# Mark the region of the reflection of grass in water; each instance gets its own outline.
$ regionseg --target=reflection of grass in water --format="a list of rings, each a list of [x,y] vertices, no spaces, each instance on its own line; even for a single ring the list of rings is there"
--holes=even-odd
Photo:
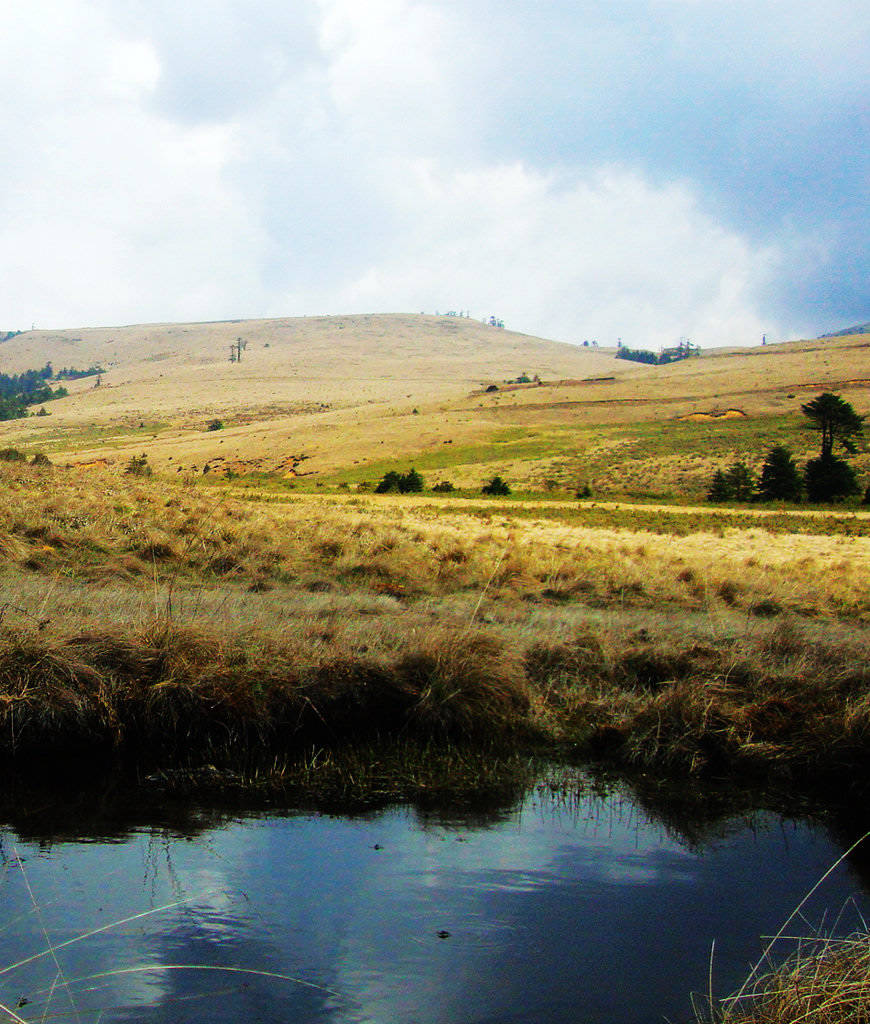
[[[229,978],[258,978],[287,983],[318,991],[347,1003],[346,997],[334,990],[307,980],[279,972],[238,965],[153,963],[127,966],[70,977],[65,972],[57,955],[64,950],[98,936],[192,903],[214,893],[202,893],[117,919],[93,929],[89,929],[61,942],[53,943],[44,924],[39,903],[32,889],[21,856],[14,850],[12,861],[20,872],[45,942],[45,948],[0,969],[0,978],[11,976],[19,969],[42,960],[50,960],[54,976],[49,985],[21,996],[15,1009],[0,1002],[0,1012],[6,1019],[22,1024],[72,1016],[80,1022],[84,1011],[77,1001],[77,995],[98,991],[102,986],[93,984],[127,976],[185,972]],[[237,990],[222,988],[208,993],[198,993],[199,998],[214,998]],[[105,1006],[92,1009],[98,1023],[105,1012],[116,1007]],[[64,998],[69,1004],[70,1010],[51,1008],[56,1001]],[[28,1018],[18,1013],[27,1006]]]

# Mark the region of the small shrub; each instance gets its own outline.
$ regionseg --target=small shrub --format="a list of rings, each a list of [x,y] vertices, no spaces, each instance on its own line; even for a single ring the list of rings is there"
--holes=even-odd
[[[441,481],[431,487],[432,493],[448,493],[455,490],[454,485],[449,481]]]
[[[33,466],[47,466],[52,465],[50,458],[42,452],[38,452],[33,455],[30,464]]]
[[[26,455],[18,449],[12,448],[8,448],[0,449],[0,461],[13,462],[26,462]]]
[[[152,475],[152,468],[148,463],[146,454],[139,456],[135,456],[130,459],[126,466],[124,471],[126,475],[141,476],[148,476]]]
[[[508,496],[511,492],[510,487],[500,476],[496,475],[487,483],[482,487],[481,491],[483,494],[499,496]]]
[[[223,429],[224,425],[222,420],[218,419],[212,419],[207,425],[207,431],[218,431]]]

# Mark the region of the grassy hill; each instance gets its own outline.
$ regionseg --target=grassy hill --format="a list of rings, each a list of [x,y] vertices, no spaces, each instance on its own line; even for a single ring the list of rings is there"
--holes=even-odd
[[[815,453],[818,437],[805,430],[800,405],[824,390],[840,392],[862,413],[870,412],[870,336],[710,352],[662,367],[617,360],[613,351],[576,348],[452,318],[392,315],[24,333],[0,344],[5,373],[42,365],[106,367],[102,379],[69,380],[70,396],[48,403],[47,415],[0,423],[0,446],[49,454],[53,464],[0,460],[0,755],[124,751],[130,763],[186,770],[201,764],[281,780],[285,760],[364,736],[534,744],[665,774],[730,774],[843,792],[866,777],[870,712],[866,623],[870,620],[870,511],[853,509],[694,506],[715,468],[739,456],[757,464],[772,443],[788,443],[799,458]],[[414,465],[430,485],[448,479],[460,494],[376,495],[359,486]],[[480,483],[497,472],[511,483],[515,497],[483,498]],[[123,473],[131,458],[144,456],[154,476]],[[229,362],[230,343],[245,341],[241,362]],[[573,500],[582,483],[591,485],[594,501]],[[852,458],[866,484],[867,453]],[[647,503],[605,502],[608,497],[652,498]]]
[[[377,480],[388,468],[418,467],[430,483],[442,478],[461,488],[478,488],[484,476],[498,473],[525,490],[569,492],[588,482],[598,495],[699,497],[716,466],[737,457],[759,462],[768,446],[786,442],[799,457],[811,455],[816,440],[802,429],[801,404],[825,389],[841,393],[861,412],[870,412],[870,334],[750,348],[710,350],[699,357],[659,367],[617,360],[613,350],[577,347],[498,329],[464,318],[395,314],[136,326],[82,330],[24,332],[0,345],[0,370],[14,373],[52,360],[55,367],[101,365],[107,370],[97,388],[93,377],[69,382],[70,397],[51,404],[48,416],[0,424],[0,445],[43,451],[57,462],[119,466],[144,453],[155,470],[193,477],[262,474],[300,486],[349,487]],[[242,339],[241,361],[230,362],[230,350]],[[538,379],[530,384],[506,383],[522,376]]]
[[[847,328],[837,332],[832,332],[821,336],[822,338],[839,337],[854,335],[865,335],[870,333],[870,323],[865,323]]]

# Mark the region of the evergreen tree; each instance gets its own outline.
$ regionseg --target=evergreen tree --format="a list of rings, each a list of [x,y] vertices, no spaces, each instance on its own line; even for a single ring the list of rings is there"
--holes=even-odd
[[[500,476],[496,475],[486,484],[481,489],[483,494],[501,496],[508,496],[511,492],[509,486]]]
[[[830,454],[811,460],[806,464],[804,478],[808,501],[815,502],[840,501],[847,497],[858,493],[859,489],[854,471],[847,462]]]
[[[730,491],[730,496],[733,500],[746,502],[751,501],[754,496],[755,484],[753,474],[747,465],[741,461],[735,461],[727,470],[725,474],[726,483]]]
[[[802,489],[801,475],[789,449],[780,445],[771,448],[762,467],[758,488],[758,495],[762,500],[771,501],[778,500],[799,501]]]
[[[401,493],[417,493],[422,491],[424,487],[424,482],[422,477],[413,467],[409,471],[400,478],[399,489]]]
[[[714,476],[707,494],[707,500],[721,502],[732,500],[741,501],[751,501],[754,495],[754,479],[751,471],[747,465],[741,461],[736,461],[725,471],[717,470]]]
[[[395,471],[388,471],[382,478],[375,488],[375,493],[413,493],[423,491],[424,483],[422,476],[412,467],[406,474],[400,474]]]
[[[714,502],[723,502],[729,500],[732,496],[726,477],[724,472],[721,469],[716,471],[707,494],[707,500]]]
[[[384,475],[375,488],[375,493],[385,493],[398,492],[400,488],[400,483],[401,477],[397,472],[390,470]]]
[[[857,414],[851,404],[845,401],[839,396],[832,393],[824,393],[801,407],[802,412],[810,419],[810,428],[821,432],[821,442],[820,459],[824,460],[832,458],[835,444],[840,444],[848,453],[854,453],[856,449],[853,439],[862,435],[864,417]]]

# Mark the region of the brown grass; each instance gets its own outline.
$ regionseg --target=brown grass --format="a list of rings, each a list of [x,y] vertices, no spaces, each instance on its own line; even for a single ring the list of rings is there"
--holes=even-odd
[[[614,351],[586,349],[496,330],[460,318],[390,315],[307,318],[215,324],[147,325],[106,329],[25,333],[4,344],[4,360],[10,371],[43,365],[47,359],[108,364],[99,389],[91,378],[69,383],[70,397],[50,404],[50,415],[0,424],[4,444],[45,450],[57,462],[120,467],[144,452],[159,472],[200,477],[208,464],[210,475],[268,473],[279,479],[299,476],[302,485],[348,473],[355,483],[361,468],[392,459],[409,466],[422,457],[437,476],[470,487],[498,472],[513,485],[543,487],[551,480],[568,493],[590,480],[596,493],[701,494],[716,467],[784,440],[804,458],[809,443],[798,428],[800,404],[824,390],[840,392],[864,413],[870,369],[866,336],[706,352],[703,357],[656,368],[614,359]],[[505,389],[503,382],[523,371],[539,373],[543,385]],[[242,335],[249,344],[241,364],[228,362],[229,343]],[[686,417],[721,413],[738,408],[745,418],[687,422]],[[676,427],[684,438],[702,437],[701,445],[668,440]],[[502,388],[494,394],[482,393],[480,385],[491,381]],[[206,429],[217,417],[226,425],[222,431]],[[662,430],[650,446],[649,425]],[[707,442],[723,436],[734,438],[712,446]]]
[[[497,503],[487,515],[395,499],[289,498],[278,502],[100,471],[87,476],[57,467],[0,466],[0,510],[8,527],[0,533],[0,625],[6,626],[0,678],[6,752],[58,747],[147,750],[171,760],[187,749],[207,758],[215,750],[242,752],[316,742],[343,743],[352,732],[473,742],[530,737],[629,765],[671,771],[745,773],[796,781],[846,777],[870,744],[869,651],[861,621],[870,611],[870,539],[862,536],[771,533],[757,527],[666,534],[577,525],[518,515]]]
[[[793,955],[781,965],[753,979],[751,985],[737,997],[724,1001],[722,1012],[714,1018],[720,1024],[866,1024],[870,1019],[870,935],[863,931],[842,939],[824,938],[802,941]]]
[[[839,534],[769,532],[758,526],[711,529],[703,514],[690,527],[681,521],[679,534],[634,530],[541,518],[497,504],[485,515],[464,506],[370,497],[347,500],[312,495],[272,500],[255,492],[236,494],[101,471],[86,475],[74,470],[1,465],[0,470],[0,515],[8,526],[0,531],[0,562],[45,576],[88,581],[112,579],[236,581],[260,590],[269,584],[330,587],[409,600],[478,591],[506,602],[540,605],[582,604],[588,607],[732,609],[759,616],[791,613],[861,619],[870,616],[870,536]]]
[[[157,621],[135,632],[86,632],[49,641],[38,632],[0,635],[0,750],[7,755],[28,757],[75,751],[130,753],[138,759],[177,762],[220,756],[239,762],[263,754],[299,752],[314,743],[338,744],[383,736],[497,743],[528,725],[525,680],[494,638],[480,632],[467,638],[434,634],[406,641],[390,652],[353,651],[304,636],[283,637],[279,642],[264,636],[242,644],[238,638],[219,639]]]
[[[431,610],[408,614],[391,605],[354,606],[329,594],[302,597],[295,608],[266,593],[255,600],[276,601],[272,612],[203,598],[201,606],[185,612],[181,593],[174,595],[179,619],[147,619],[148,605],[139,605],[140,624],[69,629],[77,620],[72,609],[65,628],[51,603],[24,617],[7,605],[8,629],[0,637],[0,752],[15,757],[79,751],[166,764],[220,762],[237,767],[282,755],[299,756],[314,743],[337,750],[357,741],[418,741],[564,753],[669,775],[749,777],[804,787],[862,787],[860,768],[870,752],[870,646],[863,632],[776,623],[746,633],[712,632],[701,623],[627,629],[624,617],[567,628],[564,620],[541,621],[533,631],[507,621],[472,626],[468,607],[442,607],[433,626]]]

